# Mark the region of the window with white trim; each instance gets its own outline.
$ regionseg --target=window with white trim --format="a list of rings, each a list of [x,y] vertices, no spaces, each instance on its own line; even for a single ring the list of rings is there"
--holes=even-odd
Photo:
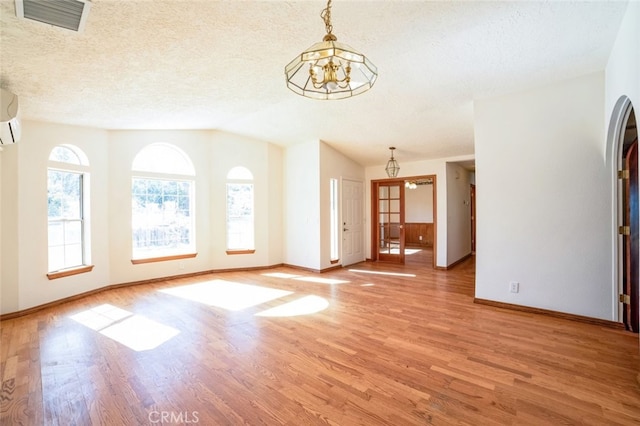
[[[227,251],[229,252],[240,251],[238,252],[253,251],[255,248],[254,235],[254,195],[253,174],[247,168],[238,166],[231,169],[227,175]]]
[[[89,213],[89,162],[83,151],[72,145],[59,145],[52,149],[49,157],[47,181],[48,203],[48,272],[56,272],[84,266],[90,264]]]
[[[195,192],[195,170],[189,157],[180,149],[174,145],[162,143],[154,143],[143,148],[134,159],[132,167],[132,259],[148,259],[195,253],[195,217],[194,212]]]

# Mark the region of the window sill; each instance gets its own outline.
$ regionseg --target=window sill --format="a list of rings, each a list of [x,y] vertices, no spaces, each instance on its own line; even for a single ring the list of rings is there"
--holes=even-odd
[[[251,254],[255,253],[255,249],[250,249],[252,250],[226,250],[226,254],[229,255],[249,254]]]
[[[158,262],[176,260],[190,258],[195,258],[197,255],[197,253],[190,253],[188,254],[184,254],[167,256],[147,258],[137,259],[131,259],[131,263],[135,265],[140,264]]]
[[[66,269],[47,273],[48,280],[51,280],[65,277],[84,273],[92,271],[95,265],[84,265],[84,266]]]

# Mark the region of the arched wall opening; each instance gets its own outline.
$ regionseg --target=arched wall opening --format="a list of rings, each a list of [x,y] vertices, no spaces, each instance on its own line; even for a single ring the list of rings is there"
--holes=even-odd
[[[640,289],[639,285],[640,269],[639,261],[640,257],[638,237],[640,225],[638,202],[639,195],[638,186],[638,133],[636,115],[633,104],[628,97],[623,96],[617,102],[612,115],[609,130],[610,157],[613,183],[614,244],[613,257],[615,267],[614,274],[614,281],[619,298],[613,302],[616,304],[618,320],[624,323],[626,328],[637,333],[640,329],[639,319],[640,307]]]

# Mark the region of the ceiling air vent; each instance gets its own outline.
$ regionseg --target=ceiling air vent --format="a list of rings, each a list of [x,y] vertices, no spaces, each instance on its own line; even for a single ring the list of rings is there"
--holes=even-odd
[[[16,15],[20,18],[29,19],[78,32],[83,30],[91,4],[88,0],[15,0],[16,8]]]

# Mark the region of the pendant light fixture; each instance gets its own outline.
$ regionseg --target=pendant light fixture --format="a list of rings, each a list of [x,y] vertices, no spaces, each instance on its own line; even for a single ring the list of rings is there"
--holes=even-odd
[[[391,157],[388,161],[385,169],[388,177],[397,177],[400,168],[398,164],[397,160],[394,159],[393,153],[396,148],[394,147],[388,147],[391,151]]]
[[[326,32],[322,42],[314,44],[291,61],[285,68],[287,87],[296,93],[309,98],[325,100],[348,98],[360,94],[370,89],[377,79],[377,68],[362,54],[345,44],[338,42],[336,36],[332,33],[331,14],[331,0],[327,0],[327,6],[320,15],[325,24]]]

